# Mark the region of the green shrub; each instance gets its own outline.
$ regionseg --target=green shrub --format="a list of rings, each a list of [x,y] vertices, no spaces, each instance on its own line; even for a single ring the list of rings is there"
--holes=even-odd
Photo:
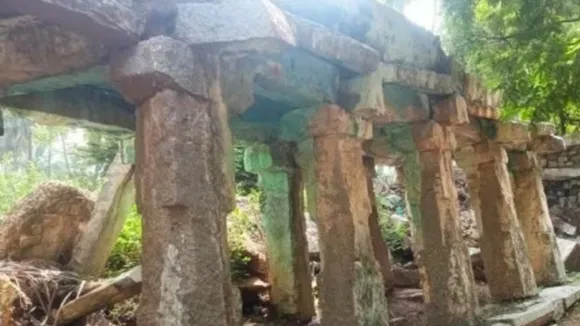
[[[249,265],[251,258],[245,246],[248,239],[259,234],[259,227],[251,216],[259,216],[259,193],[254,191],[247,196],[247,207],[242,208],[238,207],[228,216],[228,245],[230,253],[230,261],[232,276],[233,279],[239,279],[248,276]]]
[[[108,260],[106,267],[106,274],[109,276],[118,274],[140,264],[142,249],[141,239],[142,231],[142,220],[137,211],[136,205],[133,205],[130,215],[127,218],[123,228],[116,242],[113,250]]]
[[[383,198],[377,197],[377,206],[379,217],[379,225],[381,230],[381,234],[383,238],[387,243],[391,252],[395,258],[403,256],[406,248],[405,244],[409,230],[407,224],[403,223],[393,223],[390,217],[393,211],[397,213],[402,210],[400,202],[395,198]]]

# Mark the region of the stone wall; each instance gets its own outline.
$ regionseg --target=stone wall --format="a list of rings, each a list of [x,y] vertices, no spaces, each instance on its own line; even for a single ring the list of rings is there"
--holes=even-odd
[[[560,219],[580,228],[580,142],[570,142],[566,151],[558,152],[545,155],[540,158],[540,163],[543,169],[543,181],[551,216],[556,227]]]

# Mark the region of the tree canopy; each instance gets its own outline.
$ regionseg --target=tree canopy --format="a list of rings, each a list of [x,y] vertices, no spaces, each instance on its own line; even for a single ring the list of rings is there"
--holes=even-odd
[[[444,27],[442,37],[446,49],[470,71],[482,77],[488,87],[503,90],[504,98],[502,113],[506,118],[518,118],[531,121],[551,121],[557,124],[561,133],[576,131],[580,128],[580,0],[443,0]]]

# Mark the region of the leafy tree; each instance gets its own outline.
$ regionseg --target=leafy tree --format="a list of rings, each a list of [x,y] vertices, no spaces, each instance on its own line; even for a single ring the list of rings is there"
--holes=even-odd
[[[580,82],[580,0],[444,0],[443,5],[444,22],[443,39],[447,50],[466,66],[468,70],[482,77],[490,88],[504,90],[504,100],[502,111],[504,117],[535,121],[551,121],[557,124],[561,133],[578,130],[580,120],[580,93],[578,89]]]
[[[103,175],[113,160],[119,149],[120,136],[114,134],[96,131],[94,130],[87,130],[85,135],[87,140],[86,145],[76,148],[74,154],[78,159],[80,164],[84,166],[93,166],[94,168],[95,178]]]

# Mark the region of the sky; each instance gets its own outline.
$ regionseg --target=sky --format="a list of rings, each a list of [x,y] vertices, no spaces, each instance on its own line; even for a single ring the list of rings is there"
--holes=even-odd
[[[434,14],[434,6],[435,0],[414,0],[409,4],[408,4],[404,11],[405,16],[410,20],[423,27],[426,29],[431,31],[433,27],[433,21],[436,16]],[[436,2],[440,2],[440,0]]]

